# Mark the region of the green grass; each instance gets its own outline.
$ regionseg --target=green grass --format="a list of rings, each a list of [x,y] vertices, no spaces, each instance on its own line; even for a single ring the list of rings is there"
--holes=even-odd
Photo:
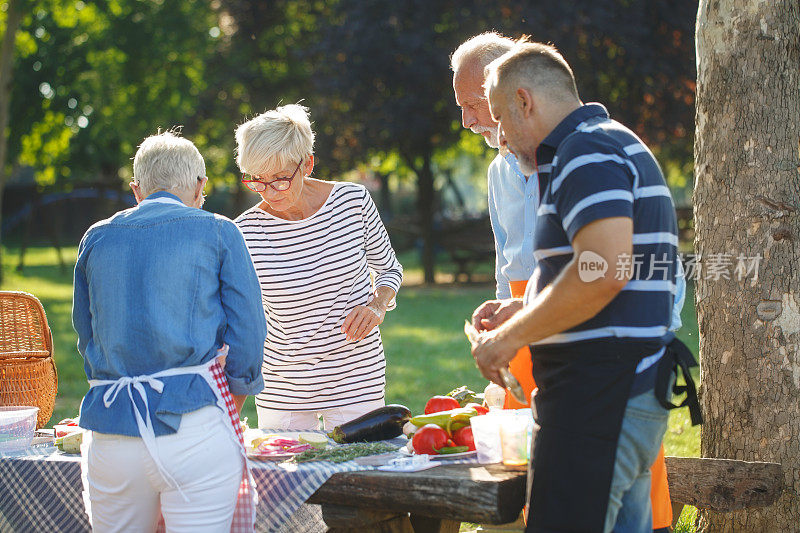
[[[387,401],[405,404],[415,413],[421,412],[427,400],[434,394],[445,394],[457,386],[466,385],[478,392],[483,390],[488,382],[481,376],[474,363],[463,329],[464,320],[472,315],[473,310],[484,301],[493,296],[493,288],[484,286],[459,288],[424,288],[402,287],[398,295],[397,308],[388,314],[381,328],[387,359]]]
[[[467,385],[479,392],[487,383],[475,367],[462,328],[463,322],[481,302],[494,296],[493,283],[472,285],[448,285],[440,287],[404,286],[399,293],[397,309],[388,313],[382,331],[387,359],[387,402],[407,405],[414,413],[420,412],[428,398],[435,394],[443,394],[460,385]],[[77,414],[81,398],[88,389],[81,358],[76,349],[76,335],[71,326],[72,270],[76,255],[75,247],[64,248],[62,253],[68,268],[61,272],[54,249],[49,247],[33,247],[26,251],[24,272],[16,272],[19,249],[5,249],[3,257],[5,277],[2,288],[6,290],[24,290],[37,296],[44,305],[54,337],[54,353],[59,376],[59,390],[52,422]],[[672,411],[665,441],[666,453],[670,455],[699,456],[699,428],[690,427],[687,409]],[[683,314],[684,326],[678,335],[697,353],[697,328],[692,289],[690,286]],[[407,279],[421,279],[419,269],[413,256],[406,254],[400,259],[406,264]],[[249,399],[242,414],[256,420],[253,401]],[[485,278],[490,269],[483,268],[478,271]],[[446,273],[453,266],[445,264],[442,271]]]

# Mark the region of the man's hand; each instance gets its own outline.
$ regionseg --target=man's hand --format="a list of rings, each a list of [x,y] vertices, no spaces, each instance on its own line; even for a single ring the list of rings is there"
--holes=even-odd
[[[471,338],[472,350],[472,354],[477,366],[484,377],[493,382],[501,386],[506,387],[499,372],[501,368],[507,368],[509,363],[517,353],[517,347],[509,345],[505,340],[498,336],[495,332],[488,331]]]
[[[472,316],[472,325],[478,332],[491,330],[495,329],[504,323],[522,308],[523,304],[521,299],[506,299],[504,300],[490,300],[485,302],[475,310]]]

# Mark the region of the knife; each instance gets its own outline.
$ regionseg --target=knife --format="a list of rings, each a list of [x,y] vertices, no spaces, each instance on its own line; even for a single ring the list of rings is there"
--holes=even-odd
[[[515,400],[523,404],[527,404],[523,390],[519,382],[506,366],[505,368],[500,368],[499,372],[505,387],[510,391]],[[480,334],[472,325],[468,320],[465,320],[464,331],[469,341],[473,344],[479,341]]]

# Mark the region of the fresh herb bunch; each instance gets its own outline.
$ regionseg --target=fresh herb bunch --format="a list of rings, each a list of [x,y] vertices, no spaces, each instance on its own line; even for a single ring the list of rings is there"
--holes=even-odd
[[[294,461],[298,463],[312,461],[327,461],[335,463],[339,463],[351,460],[360,457],[396,451],[399,447],[383,442],[360,442],[335,446],[329,446],[324,449],[316,449],[303,452],[294,456]]]

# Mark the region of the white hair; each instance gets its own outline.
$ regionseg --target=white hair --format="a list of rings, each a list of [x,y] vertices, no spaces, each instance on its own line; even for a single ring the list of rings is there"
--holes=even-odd
[[[140,145],[135,155],[133,165],[134,181],[139,187],[143,195],[147,196],[157,191],[193,191],[199,179],[205,177],[205,166],[203,158],[193,143],[187,139],[180,137],[177,132],[167,131],[162,133],[147,137]]]
[[[307,107],[296,104],[289,104],[266,112],[238,126],[235,133],[237,144],[237,163],[241,171],[250,174],[259,175],[279,170],[291,164],[296,164],[313,152],[314,134],[312,130]]]
[[[451,68],[455,74],[464,65],[472,67],[478,75],[483,76],[483,70],[490,63],[512,49],[516,43],[515,41],[496,32],[484,32],[472,37],[458,46],[451,56]]]

